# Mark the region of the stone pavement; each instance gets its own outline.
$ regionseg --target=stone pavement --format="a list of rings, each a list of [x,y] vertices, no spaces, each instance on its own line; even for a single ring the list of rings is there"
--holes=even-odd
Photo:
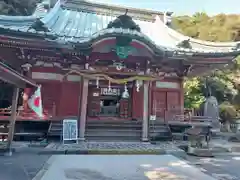
[[[91,142],[80,142],[76,144],[67,144],[55,143],[51,143],[45,148],[43,152],[50,153],[66,154],[70,153],[74,153],[74,151],[78,151],[101,150],[116,150],[121,151],[119,150],[130,151],[136,151],[140,152],[149,151],[159,152],[159,154],[174,152],[178,151],[181,152],[183,151],[174,144],[176,143],[170,142],[162,142],[158,144],[154,144],[138,142],[95,142],[89,141]]]
[[[69,156],[61,155],[56,155],[51,157],[47,164],[38,174],[33,180],[83,180],[81,179],[90,180],[155,180],[159,179],[170,180],[192,180],[190,179],[198,180],[218,180],[208,175],[203,173],[195,167],[190,165],[184,161],[177,158],[171,155],[141,155],[143,156],[135,155],[94,155],[90,156],[82,155],[73,155]]]
[[[183,153],[185,152],[178,147],[181,146],[186,146],[188,142],[184,141],[176,141],[168,142],[170,141],[159,142],[156,144],[137,142],[98,142],[91,141],[87,142],[81,142],[77,144],[64,144],[57,142],[53,142],[48,144],[45,148],[41,146],[41,147],[36,145],[36,149],[39,151],[33,151],[33,152],[45,154],[81,154],[85,154],[89,150],[114,150],[135,151],[141,152],[148,151],[159,152],[159,154],[166,154]],[[223,139],[215,139],[210,142],[210,147],[213,151],[213,153],[235,153],[240,152],[240,143],[229,142]],[[13,146],[17,152],[29,152],[29,144],[31,148],[32,147],[30,142],[13,142]]]
[[[222,139],[216,139],[218,140],[214,140],[212,143],[212,147],[213,147],[217,149],[224,149],[229,152],[240,152],[240,143],[236,142],[230,142],[226,140]]]
[[[127,151],[144,152],[150,151],[155,152],[159,152],[159,154],[168,154],[183,153],[183,150],[178,147],[182,146],[186,146],[188,142],[186,141],[169,141],[159,142],[156,144],[137,142],[98,142],[90,141],[88,142],[82,142],[70,144],[64,144],[57,142],[50,143],[48,146],[41,151],[41,153],[46,154],[88,154],[88,151],[98,151],[102,150],[103,152],[104,150],[115,151],[113,150],[120,151],[120,150]],[[213,139],[210,144],[210,148],[211,148],[213,153],[217,154],[221,153],[225,153],[240,152],[240,143],[227,142],[229,141],[222,139]]]
[[[9,157],[5,156],[0,156],[0,180],[32,180],[43,166],[45,162],[49,159],[50,156],[46,155],[38,155],[33,153],[29,154],[25,153],[24,154],[20,153],[13,153],[13,156]]]
[[[216,156],[213,158],[200,158],[192,156],[190,156],[180,157],[182,158],[188,162],[188,164],[193,165],[200,169],[203,172],[209,175],[214,177],[219,180],[239,180],[240,178],[240,173],[239,169],[240,163],[240,157],[238,154],[237,156],[231,153],[230,154],[220,155],[221,156]]]

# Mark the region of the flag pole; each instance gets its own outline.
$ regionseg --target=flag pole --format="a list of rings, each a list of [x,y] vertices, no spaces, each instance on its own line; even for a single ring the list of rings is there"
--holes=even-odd
[[[14,90],[12,99],[12,103],[11,112],[9,128],[8,133],[7,148],[7,152],[10,157],[12,154],[12,142],[14,137],[15,125],[17,113],[17,109],[19,93],[19,89],[18,87],[14,87]]]

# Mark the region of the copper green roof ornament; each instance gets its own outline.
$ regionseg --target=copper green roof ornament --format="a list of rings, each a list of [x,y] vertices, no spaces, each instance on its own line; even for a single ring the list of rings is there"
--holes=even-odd
[[[184,40],[177,44],[177,47],[181,48],[192,49],[192,45],[190,43],[190,39],[186,40]]]
[[[121,59],[123,59],[127,58],[130,53],[132,49],[130,46],[118,46],[117,44],[116,48],[116,52],[117,56]]]
[[[126,9],[126,11],[124,15],[121,15],[117,17],[117,18],[110,22],[109,23],[107,26],[108,30],[110,28],[118,28],[127,29],[134,30],[140,32],[141,32],[141,30],[138,24],[136,24],[132,18],[133,17],[131,17],[127,15],[128,11],[128,9]]]

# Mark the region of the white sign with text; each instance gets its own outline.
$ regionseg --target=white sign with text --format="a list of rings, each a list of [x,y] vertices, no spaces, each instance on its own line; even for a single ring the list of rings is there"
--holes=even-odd
[[[63,141],[67,141],[76,140],[78,139],[78,125],[77,120],[71,119],[64,119],[63,122]]]

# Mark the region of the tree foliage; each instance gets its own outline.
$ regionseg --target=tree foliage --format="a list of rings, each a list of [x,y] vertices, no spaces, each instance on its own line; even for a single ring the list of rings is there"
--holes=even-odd
[[[184,34],[191,37],[210,41],[219,41],[223,42],[228,41],[239,41],[240,39],[240,15],[229,15],[221,14],[211,17],[204,13],[196,13],[195,15],[191,16],[183,16],[175,17],[173,20],[173,25],[175,29]]]
[[[214,16],[210,17],[205,13],[197,13],[192,16],[181,16],[173,18],[173,25],[176,30],[184,34],[193,38],[215,42],[240,41],[240,15],[234,15],[236,14],[229,15],[221,14]],[[224,69],[224,71],[218,71],[214,72],[207,77],[212,90],[212,94],[215,95],[220,103],[227,102],[234,105],[239,108],[240,93],[240,56],[235,62],[235,64],[229,69]],[[205,77],[197,77],[199,78],[187,79],[184,84],[185,92],[185,107],[199,107],[204,100],[203,91],[205,83]]]
[[[1,0],[0,3],[0,15],[22,16],[26,16],[31,15],[34,11],[36,7],[37,3],[38,3],[42,0]],[[13,90],[13,89],[11,85],[0,80],[0,108],[6,108],[10,106],[11,104],[11,98]]]
[[[20,15],[25,16],[31,15],[34,11],[38,2],[40,2],[40,0],[1,0],[0,3],[0,14],[5,15],[9,15],[16,16]]]

